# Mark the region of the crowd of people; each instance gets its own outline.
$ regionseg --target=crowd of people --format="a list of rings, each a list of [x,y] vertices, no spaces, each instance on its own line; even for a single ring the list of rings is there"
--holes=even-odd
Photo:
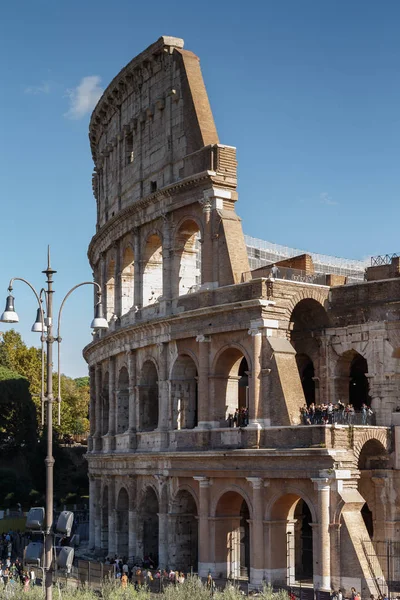
[[[237,408],[236,409],[234,414],[230,413],[227,420],[228,422],[228,427],[246,427],[249,422],[249,412],[247,407],[242,407],[241,409]]]
[[[19,553],[23,554],[23,550],[27,542],[26,535],[19,532],[10,531],[0,535],[0,586],[7,588],[20,584],[22,584],[26,591],[31,585],[35,585],[36,579],[35,572],[24,568],[22,562],[18,557]]]
[[[305,404],[301,409],[301,417],[303,425],[318,425],[331,424],[335,423],[349,425],[355,424],[356,416],[356,410],[352,404],[344,404],[340,399],[335,405],[332,402],[319,404],[312,403],[308,406]],[[370,425],[372,421],[373,410],[363,402],[361,409],[361,422],[356,424],[366,425]]]
[[[129,566],[127,557],[119,558],[116,554],[114,558],[106,557],[105,564],[109,564],[114,566],[114,573],[115,579],[120,580],[122,587],[127,587],[128,584],[132,584],[137,588],[146,585],[150,587],[153,581],[158,581],[160,585],[169,583],[172,584],[183,584],[186,578],[182,571],[176,571],[172,569],[158,569],[154,570],[154,562],[151,556],[146,556],[140,565]]]

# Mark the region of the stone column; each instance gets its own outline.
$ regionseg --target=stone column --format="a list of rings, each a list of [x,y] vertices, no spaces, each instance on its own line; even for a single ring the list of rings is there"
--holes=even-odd
[[[129,494],[129,502],[128,525],[128,557],[131,558],[136,556],[137,540],[137,521],[136,502],[137,490],[136,479],[135,475],[130,477]]]
[[[320,566],[320,589],[328,591],[331,591],[331,574],[330,535],[330,480],[327,478],[319,478],[317,479],[312,479],[315,487],[318,491],[318,511],[319,525],[318,530]]]
[[[108,505],[109,509],[108,522],[108,554],[113,557],[116,552],[117,554],[116,525],[116,516],[115,493],[115,483],[114,478],[110,478],[108,482]]]
[[[117,318],[117,322],[119,325],[119,320],[121,316],[122,308],[122,287],[121,258],[121,254],[120,241],[118,240],[115,245],[116,246],[115,257],[116,255],[115,266],[115,274],[114,297],[114,313]]]
[[[96,414],[96,397],[95,374],[95,367],[91,366],[89,369],[90,389],[89,417],[89,423],[90,431],[88,439],[88,452],[92,452],[94,444],[93,438],[96,430],[95,416]]]
[[[172,297],[172,277],[177,276],[173,272],[172,266],[173,260],[172,262],[173,251],[171,247],[172,242],[171,239],[171,234],[170,213],[163,216],[162,234],[163,233],[162,247],[163,267],[163,289],[162,296],[168,307]]]
[[[213,286],[214,277],[213,272],[213,253],[212,242],[211,219],[211,207],[212,203],[210,198],[204,198],[201,202],[203,209],[203,235],[201,253],[201,269],[202,271],[201,282],[204,287]]]
[[[248,332],[252,337],[252,360],[250,384],[249,405],[249,426],[257,429],[262,428],[258,420],[259,414],[261,387],[261,375],[262,359],[261,355],[262,341],[262,334],[260,329],[252,323]]]
[[[132,350],[128,352],[129,393],[129,448],[134,450],[137,446],[136,429],[136,406],[137,402],[136,391],[136,350]]]
[[[209,488],[211,484],[211,480],[209,478],[201,476],[195,476],[193,479],[199,482],[199,506],[198,529],[198,573],[200,577],[206,577],[209,571],[212,571],[214,565],[210,561],[210,542],[209,519]]]
[[[102,368],[101,364],[96,364],[95,369],[95,428],[93,448],[96,451],[101,451],[102,447],[101,441],[102,429]]]
[[[264,548],[263,515],[263,479],[256,477],[248,477],[247,481],[252,485],[253,514],[253,518],[251,522],[251,537],[250,542],[251,546],[250,559],[250,583],[258,585],[261,584],[264,576]]]
[[[168,514],[164,513],[158,513],[159,523],[159,544],[158,542],[159,555],[158,559],[160,568],[164,568],[169,565],[168,544],[168,523],[169,521]]]
[[[168,423],[170,399],[168,375],[168,342],[164,342],[159,344],[158,343],[159,353],[159,411],[158,430],[162,432],[161,447],[166,447],[168,443]]]
[[[199,362],[198,385],[198,428],[209,428],[213,425],[211,423],[213,416],[210,412],[209,375],[209,359],[211,340],[210,336],[198,335],[195,341],[199,343]]]
[[[95,479],[93,475],[89,474],[89,549],[93,549],[95,546],[95,528],[96,518],[95,509],[96,505],[95,500],[95,496],[96,492],[95,487]]]
[[[133,231],[134,264],[134,305],[137,310],[141,309],[143,304],[142,296],[143,282],[142,260],[141,256],[140,235],[140,230],[137,226]]]
[[[94,491],[95,495],[94,500],[94,546],[96,551],[101,551],[101,481],[99,477],[95,479]]]
[[[113,438],[115,437],[117,412],[116,407],[116,396],[115,373],[115,357],[110,357],[109,360],[109,423],[108,436]],[[116,440],[111,440],[109,449],[112,450],[114,449],[114,441]]]

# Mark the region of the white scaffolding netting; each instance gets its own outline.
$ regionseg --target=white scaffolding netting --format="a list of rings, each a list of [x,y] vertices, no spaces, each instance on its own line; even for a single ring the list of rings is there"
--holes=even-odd
[[[355,260],[325,255],[289,247],[262,240],[245,235],[245,241],[251,270],[285,259],[304,254],[309,254],[312,258],[316,272],[343,275],[358,280],[363,280],[365,269],[370,265],[370,259],[360,260]]]

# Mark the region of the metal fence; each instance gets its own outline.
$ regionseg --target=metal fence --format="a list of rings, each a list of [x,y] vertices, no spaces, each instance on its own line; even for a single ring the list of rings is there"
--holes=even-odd
[[[381,594],[400,594],[400,541],[385,540],[379,541],[368,540],[363,541],[363,547],[372,575]]]
[[[391,264],[393,258],[398,258],[400,255],[399,253],[395,253],[391,254],[388,254],[375,256],[371,257],[371,266],[380,266],[387,265]]]

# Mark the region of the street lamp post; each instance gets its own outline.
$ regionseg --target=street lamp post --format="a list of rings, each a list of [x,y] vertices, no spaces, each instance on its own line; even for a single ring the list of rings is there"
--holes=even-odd
[[[46,276],[47,287],[38,294],[33,286],[27,280],[17,277],[11,279],[8,289],[9,293],[6,303],[6,308],[0,318],[0,322],[13,323],[19,322],[19,317],[15,311],[12,293],[14,281],[21,281],[30,287],[34,294],[39,306],[37,317],[32,330],[41,333],[41,341],[46,343],[46,370],[47,374],[46,383],[46,394],[42,388],[41,398],[46,404],[47,448],[47,454],[45,460],[46,471],[45,528],[44,535],[45,539],[44,552],[45,588],[45,600],[52,600],[53,573],[52,568],[53,550],[52,535],[53,511],[53,490],[54,468],[53,445],[53,405],[54,401],[53,388],[53,345],[55,341],[60,345],[61,341],[60,332],[60,322],[62,310],[65,302],[71,293],[76,289],[84,285],[93,285],[97,290],[97,299],[94,318],[91,324],[91,329],[108,329],[108,323],[103,316],[101,298],[101,288],[97,282],[83,282],[73,287],[66,295],[61,304],[58,316],[57,338],[53,336],[53,276],[56,272],[50,266],[50,252],[48,248],[48,256],[47,267],[43,272]],[[57,400],[59,407],[61,401],[60,378],[60,366],[58,361],[58,395]],[[46,308],[46,319],[42,304],[42,293],[44,293]]]

